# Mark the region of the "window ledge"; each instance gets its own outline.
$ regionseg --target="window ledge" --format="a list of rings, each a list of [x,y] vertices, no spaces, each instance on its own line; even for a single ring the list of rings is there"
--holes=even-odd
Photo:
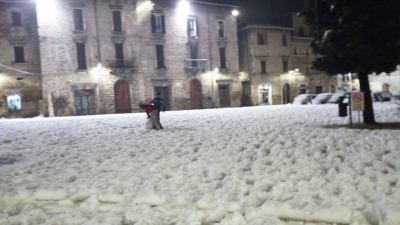
[[[12,64],[21,65],[29,65],[29,62],[25,61],[23,62],[12,62]]]

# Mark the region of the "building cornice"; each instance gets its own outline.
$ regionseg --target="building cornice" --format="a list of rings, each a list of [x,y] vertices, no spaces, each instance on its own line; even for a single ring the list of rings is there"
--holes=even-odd
[[[209,5],[216,6],[224,7],[235,8],[239,8],[241,7],[237,5],[223,4],[219,3],[205,2],[193,0],[190,2],[197,4]]]
[[[269,25],[256,24],[254,25],[249,25],[239,30],[239,31],[243,31],[253,29],[265,29],[276,30],[293,31],[294,29],[292,28],[279,26]]]

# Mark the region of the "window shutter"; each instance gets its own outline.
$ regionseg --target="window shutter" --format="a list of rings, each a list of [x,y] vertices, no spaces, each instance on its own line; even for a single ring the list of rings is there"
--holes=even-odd
[[[199,28],[198,19],[196,18],[195,22],[196,26],[195,35],[198,36],[199,36]]]
[[[165,34],[166,32],[165,20],[165,16],[163,15],[161,16],[162,24],[162,33]]]
[[[187,34],[190,38],[190,28],[191,30],[190,25],[190,19],[187,19]]]
[[[156,19],[154,14],[151,14],[151,25],[152,33],[155,33],[156,31]]]

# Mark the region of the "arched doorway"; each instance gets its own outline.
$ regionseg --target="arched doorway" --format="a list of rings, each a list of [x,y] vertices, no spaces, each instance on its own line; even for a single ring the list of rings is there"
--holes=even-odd
[[[389,92],[390,92],[390,85],[388,83],[384,83],[382,87],[382,91]]]
[[[287,104],[290,103],[291,99],[290,98],[290,85],[287,83],[286,82],[283,86],[282,90],[283,104]]]
[[[115,102],[115,112],[118,113],[128,113],[132,112],[131,101],[129,83],[125,80],[120,79],[116,82],[114,86]]]
[[[201,109],[203,108],[202,95],[202,89],[201,82],[197,79],[193,79],[190,84],[190,97],[191,105],[192,109]]]

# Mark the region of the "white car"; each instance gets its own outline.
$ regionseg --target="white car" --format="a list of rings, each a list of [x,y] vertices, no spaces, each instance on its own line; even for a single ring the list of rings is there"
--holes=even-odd
[[[318,94],[315,98],[311,100],[312,104],[325,104],[329,101],[333,94],[329,93],[320,93],[322,94]]]
[[[298,105],[302,105],[311,103],[311,100],[316,96],[313,94],[301,94],[297,96],[296,96],[293,101],[293,104]]]

